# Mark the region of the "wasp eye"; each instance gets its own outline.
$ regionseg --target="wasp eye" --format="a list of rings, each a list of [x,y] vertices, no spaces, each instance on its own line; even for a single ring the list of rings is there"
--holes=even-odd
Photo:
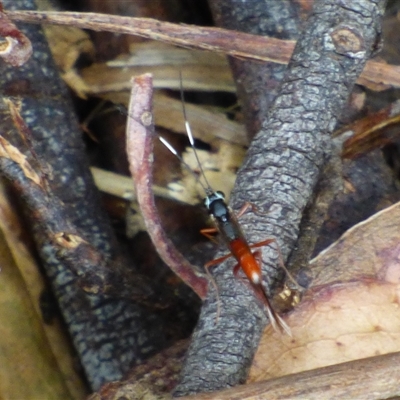
[[[220,199],[224,200],[225,198],[225,194],[221,191],[217,191],[216,193]]]

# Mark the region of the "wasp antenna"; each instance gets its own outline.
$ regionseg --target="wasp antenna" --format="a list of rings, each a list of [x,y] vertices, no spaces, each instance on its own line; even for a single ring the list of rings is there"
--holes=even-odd
[[[190,144],[192,147],[193,149],[194,145],[194,140],[191,130],[189,122],[186,119],[185,121],[185,127]]]
[[[168,150],[173,154],[180,159],[182,159],[181,158],[175,149],[167,140],[160,136],[159,135],[159,139]]]
[[[191,168],[183,159],[178,153],[174,147],[164,138],[161,136],[159,136],[159,139],[168,150],[177,157],[180,161],[185,167],[192,175],[195,179],[201,186],[206,193],[207,193],[207,189],[203,184],[196,174]]]
[[[180,88],[180,94],[182,106],[182,110],[185,122],[185,123],[187,122],[187,118],[185,104],[184,92],[183,87],[183,83],[182,72],[180,71],[179,70]]]
[[[202,185],[204,189],[206,194],[213,192],[212,188],[207,179],[205,174],[201,163],[199,159],[198,154],[194,145],[194,140],[190,126],[189,122],[188,122],[185,104],[184,94],[183,87],[183,82],[181,70],[179,74],[180,80],[180,90],[182,107],[183,117],[184,115],[185,127],[186,131],[191,147],[192,148],[196,158],[196,161],[200,170],[200,172],[203,178],[206,185],[207,189]]]

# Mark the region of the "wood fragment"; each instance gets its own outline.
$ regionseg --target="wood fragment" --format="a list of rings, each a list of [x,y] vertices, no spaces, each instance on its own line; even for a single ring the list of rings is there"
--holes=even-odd
[[[240,386],[223,391],[212,393],[180,398],[182,400],[261,400],[273,400],[277,399],[286,400],[292,399],[303,400],[335,399],[340,400],[354,399],[375,400],[390,398],[400,396],[400,389],[398,383],[400,379],[400,352],[369,358],[286,376],[272,380]],[[366,385],[366,376],[369,381]]]
[[[216,28],[180,25],[144,18],[136,18],[90,13],[62,12],[9,11],[8,11],[6,13],[11,20],[35,23],[49,23],[79,27],[85,29],[92,29],[96,31],[105,31],[135,35],[184,47],[202,49],[246,59],[272,62],[282,64],[287,64],[295,46],[295,41],[290,41]],[[373,82],[373,88],[396,87],[400,87],[400,66],[374,61],[368,61],[360,77],[361,83],[369,87],[369,82]]]

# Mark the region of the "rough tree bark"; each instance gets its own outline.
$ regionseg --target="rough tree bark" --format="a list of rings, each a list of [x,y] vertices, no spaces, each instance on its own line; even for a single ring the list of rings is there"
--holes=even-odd
[[[234,0],[213,0],[209,2],[215,22],[219,26],[225,28],[263,36],[268,36],[281,39],[297,40],[302,25],[310,7],[308,2],[301,4],[289,0],[273,1],[259,1],[245,2]],[[253,61],[247,61],[236,58],[230,57],[229,61],[237,88],[237,95],[242,108],[248,135],[251,140],[260,129],[262,124],[266,117],[269,108],[276,96],[287,66],[274,63],[264,63]]]
[[[339,1],[321,0],[316,1],[304,31],[297,44],[280,91],[266,121],[252,143],[243,166],[239,172],[232,198],[232,207],[237,210],[246,200],[254,203],[260,210],[269,211],[268,216],[251,213],[244,215],[242,224],[252,243],[257,242],[269,237],[276,237],[285,259],[295,244],[302,213],[311,197],[322,169],[331,156],[332,146],[330,135],[355,83],[367,60],[375,48],[380,35],[380,24],[386,1],[344,0]],[[214,276],[219,286],[222,311],[218,322],[216,318],[217,302],[215,292],[211,290],[204,304],[182,373],[182,379],[174,393],[179,396],[204,391],[212,391],[243,382],[245,378],[263,327],[266,321],[265,315],[246,286],[232,276],[233,261],[228,261],[216,268]],[[276,252],[271,249],[264,249],[263,254],[264,281],[270,285],[276,280],[279,274]]]
[[[58,299],[64,317],[92,388],[97,389],[106,381],[119,379],[130,366],[161,347],[165,344],[161,320],[133,301],[100,294],[89,294],[82,290],[78,277],[68,268],[72,265],[63,258],[56,240],[56,233],[64,233],[58,239],[67,239],[72,227],[91,245],[94,252],[111,267],[118,263],[119,254],[111,227],[100,206],[98,195],[88,168],[87,159],[79,127],[66,89],[59,77],[40,27],[32,25],[25,25],[21,28],[33,45],[33,54],[30,60],[19,69],[0,62],[2,99],[17,98],[21,103],[20,113],[28,128],[30,137],[21,138],[4,106],[1,110],[2,114],[0,132],[9,142],[27,155],[29,161],[46,182],[48,190],[42,190],[30,180],[16,163],[4,157],[0,158],[1,173],[6,176],[18,193],[22,195],[28,206],[27,217],[32,225],[41,258]],[[4,0],[4,9],[35,9],[34,0]],[[80,256],[92,256],[84,253]]]

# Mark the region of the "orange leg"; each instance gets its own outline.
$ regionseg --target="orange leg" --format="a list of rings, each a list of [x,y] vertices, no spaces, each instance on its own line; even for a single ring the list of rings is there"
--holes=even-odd
[[[253,248],[257,248],[267,246],[272,243],[275,243],[279,259],[279,263],[281,267],[285,272],[289,278],[297,287],[297,288],[301,289],[301,287],[294,278],[284,265],[283,258],[282,254],[278,245],[276,239],[266,239],[266,240],[253,244],[248,247]],[[232,256],[232,254],[228,254],[226,255],[210,261],[205,264],[205,267],[208,271],[208,268],[212,267],[221,263]],[[261,253],[257,251],[252,254],[260,254],[259,265],[262,265]],[[216,231],[213,227],[208,229],[212,232]],[[240,269],[239,263],[234,269]],[[203,229],[201,232],[207,237]]]
[[[216,322],[218,322],[221,310],[220,309],[220,299],[219,290],[214,278],[211,274],[209,270],[212,267],[222,262],[233,255],[229,254],[224,256],[210,261],[205,264],[204,267],[207,275],[210,280],[210,281],[216,292],[217,300],[217,311]],[[205,228],[200,231],[201,233],[209,239],[215,242],[217,242],[212,234],[216,233],[219,231],[215,228]]]
[[[231,255],[233,254],[227,254],[227,255],[220,257],[216,259],[214,259],[210,261],[205,264],[205,268],[209,268],[221,263],[227,259],[233,256]]]
[[[238,274],[240,270],[241,269],[240,264],[236,264],[233,269],[233,273],[236,278],[238,278]]]
[[[208,268],[206,264],[205,266],[205,270],[208,277],[210,281],[216,292],[217,302],[217,310],[216,321],[217,323],[220,315],[220,299],[219,290],[216,282],[214,278],[211,274],[209,270],[209,266]]]
[[[269,211],[265,212],[261,212],[258,207],[254,204],[249,202],[245,202],[244,204],[238,212],[237,214],[236,212],[236,216],[238,219],[245,213],[246,213],[250,208],[253,213],[261,215],[265,215],[268,214]]]
[[[253,248],[263,247],[269,245],[269,244],[275,242],[276,244],[276,240],[274,239],[266,239],[266,240],[253,244],[248,247]]]
[[[208,262],[204,265],[206,273],[209,278],[211,282],[211,283],[216,291],[217,299],[217,315],[216,320],[218,321],[220,313],[220,299],[219,290],[214,278],[211,274],[209,270],[209,268],[221,263],[222,262],[226,260],[228,258],[233,256],[230,254],[225,255],[225,256],[212,260]]]
[[[271,243],[275,243],[275,247],[278,254],[279,263],[282,269],[283,269],[287,276],[297,288],[298,290],[302,290],[303,289],[298,283],[286,267],[284,263],[282,254],[279,246],[276,240],[277,239],[269,239],[249,246],[252,248],[267,246]],[[261,261],[259,265],[262,265]]]
[[[237,214],[236,212],[236,217],[239,219],[241,216],[247,212],[250,207],[253,212],[254,212],[254,208],[256,208],[257,207],[253,204],[249,202],[247,202],[243,204],[243,205],[238,212]]]
[[[213,235],[214,234],[218,233],[218,230],[215,228],[205,228],[200,230],[200,233],[203,235],[207,238],[215,243],[219,244],[218,242]]]

